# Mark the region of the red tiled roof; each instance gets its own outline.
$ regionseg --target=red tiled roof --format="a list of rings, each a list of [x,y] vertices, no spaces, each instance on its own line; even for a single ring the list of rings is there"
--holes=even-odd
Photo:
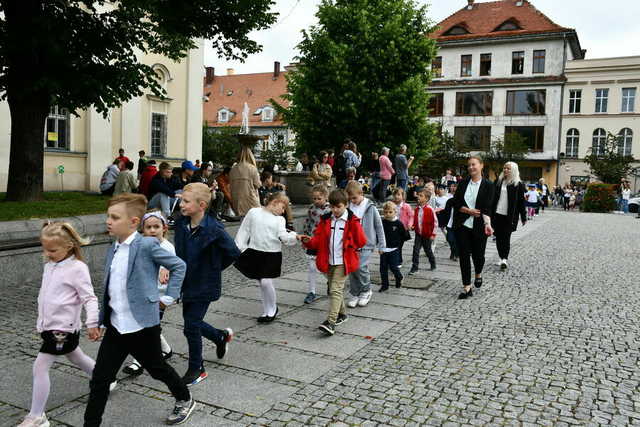
[[[203,95],[208,96],[209,101],[204,103],[203,111],[204,119],[210,127],[232,126],[237,127],[241,126],[244,103],[248,104],[250,112],[249,127],[262,127],[283,126],[283,122],[278,114],[272,122],[263,122],[261,114],[253,115],[258,108],[271,105],[268,99],[272,98],[285,107],[289,105],[282,97],[287,91],[287,83],[285,77],[287,71],[282,71],[276,79],[273,72],[248,74],[238,74],[219,76],[215,76],[212,83],[208,86],[205,78],[203,82]],[[226,108],[235,113],[229,122],[218,123],[218,110]]]
[[[469,10],[466,6],[439,23],[437,30],[430,35],[438,41],[464,40],[478,38],[511,36],[515,35],[536,34],[565,31],[571,31],[571,29],[559,26],[533,6],[529,1],[523,0],[522,6],[516,6],[517,0],[502,0],[497,1],[478,3],[473,4],[473,9]],[[494,31],[507,20],[515,22],[523,29],[506,31]],[[468,30],[470,34],[456,35],[444,35],[452,28],[459,25]]]

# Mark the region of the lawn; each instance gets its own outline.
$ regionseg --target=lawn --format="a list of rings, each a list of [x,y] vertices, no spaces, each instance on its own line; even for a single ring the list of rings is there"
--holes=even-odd
[[[5,201],[6,193],[0,193],[0,221],[5,221],[25,219],[40,219],[64,217],[102,213],[106,213],[106,205],[109,197],[95,194],[88,194],[81,192],[47,192],[43,194],[44,200],[35,202],[9,202]]]

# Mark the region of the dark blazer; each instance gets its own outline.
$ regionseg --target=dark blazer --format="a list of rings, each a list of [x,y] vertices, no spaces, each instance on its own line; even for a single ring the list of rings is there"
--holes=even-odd
[[[484,224],[483,215],[491,216],[491,210],[494,197],[494,184],[489,180],[482,177],[476,200],[475,208],[481,211],[480,217],[474,218],[473,225],[473,234],[479,237],[486,236],[484,233]],[[458,229],[464,226],[464,222],[468,219],[470,215],[460,212],[461,207],[469,207],[465,201],[464,196],[470,181],[470,176],[459,183],[454,196],[453,208],[454,210],[453,229]]]
[[[176,255],[186,262],[186,273],[182,287],[182,298],[184,302],[202,301],[217,301],[221,294],[221,273],[237,259],[240,253],[234,241],[224,229],[223,225],[209,215],[205,215],[199,227],[192,232],[190,228],[190,218],[185,216],[177,221],[175,231],[175,243]]]
[[[527,220],[525,201],[525,188],[523,183],[521,181],[516,185],[511,184],[507,186],[508,204],[508,211],[507,216],[510,220],[512,225],[512,231],[516,231],[519,217],[523,223]],[[498,180],[495,184],[495,194],[492,206],[492,217],[495,216],[498,202],[501,192],[502,181]]]

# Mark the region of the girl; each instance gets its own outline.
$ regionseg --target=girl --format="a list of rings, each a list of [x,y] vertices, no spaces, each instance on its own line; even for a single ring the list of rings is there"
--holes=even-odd
[[[405,196],[405,192],[401,187],[396,187],[392,194],[398,215],[398,218],[402,223],[407,231],[411,230],[414,225],[414,212],[410,205],[406,201]],[[399,248],[400,266],[402,268],[403,258],[402,252],[404,241],[402,241]]]
[[[160,211],[155,210],[146,213],[143,217],[141,223],[142,231],[144,236],[153,237],[158,239],[162,248],[175,255],[175,249],[172,243],[168,241],[165,237],[168,231],[168,225],[166,220]],[[163,267],[159,267],[158,290],[161,296],[166,292],[169,275],[169,271]],[[143,369],[140,363],[134,358],[131,364],[124,368],[123,372],[130,375],[139,375],[143,373]],[[172,350],[168,343],[161,333],[160,337],[162,354],[165,360],[172,357]],[[165,311],[161,305],[160,312],[160,319],[162,319]]]
[[[257,319],[259,323],[269,323],[274,321],[278,312],[274,285],[272,279],[280,276],[282,260],[282,243],[293,246],[300,238],[296,233],[287,230],[284,217],[282,215],[289,203],[288,197],[282,192],[268,194],[265,207],[253,208],[248,211],[235,237],[235,242],[242,253],[235,265],[238,270],[248,278],[258,280],[262,296],[263,314]]]
[[[330,213],[330,206],[327,200],[328,196],[328,190],[325,184],[319,184],[312,188],[312,204],[308,210],[308,215],[305,221],[303,235],[312,236],[323,215]],[[316,264],[317,251],[307,248],[306,252],[309,263],[308,272],[308,293],[304,300],[305,305],[312,303],[317,299],[316,290],[316,278],[319,271]]]
[[[535,215],[535,210],[538,205],[539,199],[539,195],[534,185],[530,183],[529,187],[529,191],[524,195],[527,201],[527,205],[528,219],[532,219]]]
[[[98,324],[98,301],[94,293],[88,268],[84,261],[80,247],[89,241],[81,238],[69,223],[57,222],[45,224],[41,233],[41,242],[45,258],[48,262],[44,266],[42,283],[38,298],[38,307],[37,330],[40,334],[43,342],[33,367],[33,386],[31,410],[19,427],[49,426],[49,422],[44,412],[50,389],[49,370],[59,355],[63,355],[91,377],[96,362],[85,354],[78,346],[81,324],[81,310],[84,305],[86,316],[87,337],[92,341],[97,341],[101,334]],[[111,390],[116,387],[115,381],[111,386]]]
[[[400,271],[401,260],[400,256],[402,244],[410,238],[409,232],[398,218],[396,214],[397,212],[396,204],[390,201],[383,204],[383,218],[382,222],[385,235],[386,247],[381,251],[380,260],[381,287],[379,292],[384,292],[388,290],[389,286],[389,279],[388,274],[390,269],[395,277],[395,284],[396,288],[400,288],[404,277]]]

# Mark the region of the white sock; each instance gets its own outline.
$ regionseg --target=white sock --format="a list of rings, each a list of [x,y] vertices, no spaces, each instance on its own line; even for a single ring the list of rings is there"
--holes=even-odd
[[[92,374],[95,366],[95,361],[90,357],[83,352],[79,346],[74,351],[66,355],[67,359],[84,371],[86,373],[90,375]]]
[[[43,416],[50,390],[50,383],[49,370],[58,356],[39,352],[33,366],[33,385],[31,409],[29,415],[35,417]]]
[[[262,296],[263,312],[263,316],[274,316],[276,311],[276,295],[275,290],[272,279],[259,279],[260,288]]]
[[[308,276],[308,292],[315,294],[316,294],[316,280],[318,272],[315,259],[310,259],[309,261]]]
[[[167,353],[171,352],[171,348],[170,346],[162,334],[160,336],[161,347],[161,351],[165,353]]]

